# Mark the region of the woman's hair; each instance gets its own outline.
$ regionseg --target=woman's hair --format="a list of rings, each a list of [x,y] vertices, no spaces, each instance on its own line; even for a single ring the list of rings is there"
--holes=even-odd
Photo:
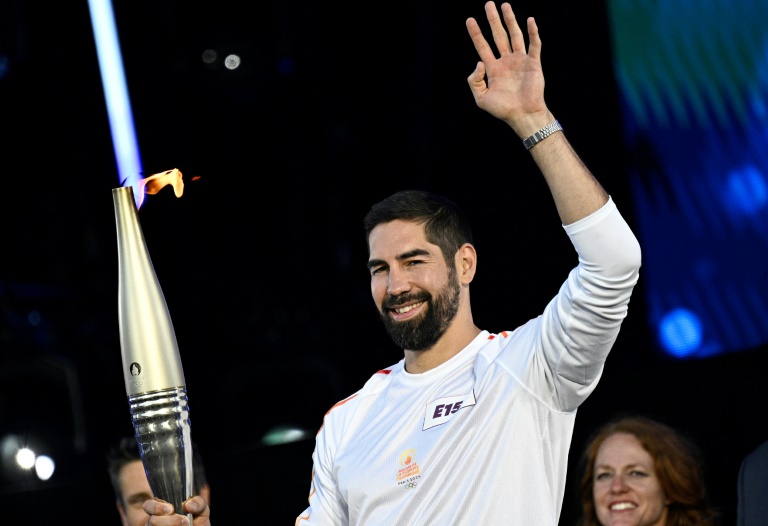
[[[582,509],[581,526],[599,526],[595,506],[593,493],[595,460],[600,447],[608,437],[617,433],[626,433],[634,436],[653,459],[655,473],[665,496],[669,500],[667,526],[711,526],[716,524],[720,514],[708,505],[705,481],[700,450],[691,440],[669,426],[644,416],[622,415],[608,422],[593,433],[581,458],[581,476],[579,487]]]

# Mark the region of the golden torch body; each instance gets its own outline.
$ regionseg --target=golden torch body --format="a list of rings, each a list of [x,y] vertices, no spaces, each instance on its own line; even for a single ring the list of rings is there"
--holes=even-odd
[[[184,514],[182,503],[193,495],[192,445],[188,401],[183,370],[173,326],[164,296],[152,264],[140,224],[132,186],[112,189],[116,222],[119,268],[118,312],[124,381],[137,443],[153,495],[172,504],[177,513]]]

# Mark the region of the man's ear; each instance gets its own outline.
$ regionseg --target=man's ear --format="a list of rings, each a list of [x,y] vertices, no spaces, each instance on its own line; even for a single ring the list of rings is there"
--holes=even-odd
[[[210,506],[210,486],[207,484],[205,484],[200,488],[199,495],[203,497]]]
[[[125,526],[130,526],[128,520],[128,518],[124,508],[122,504],[118,499],[116,502],[116,507],[120,516],[122,525]]]
[[[458,250],[456,258],[457,270],[459,277],[460,283],[464,285],[468,284],[473,280],[477,266],[477,254],[473,244],[466,243]]]

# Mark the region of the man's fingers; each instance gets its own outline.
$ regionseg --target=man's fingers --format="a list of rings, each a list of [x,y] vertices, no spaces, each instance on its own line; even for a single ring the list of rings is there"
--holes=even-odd
[[[509,53],[511,51],[509,38],[500,18],[494,2],[489,0],[485,5],[486,16],[490,26],[495,44],[499,54]]]
[[[173,512],[173,506],[166,502],[160,500],[154,499],[147,499],[143,504],[143,508],[145,512],[151,515],[171,515]]]
[[[487,87],[485,79],[485,67],[483,62],[478,62],[476,68],[469,76],[467,80],[475,101],[478,102],[479,98],[487,91]]]
[[[525,53],[525,42],[523,34],[516,20],[516,18],[510,4],[506,2],[501,5],[502,14],[504,18],[505,24],[509,33],[509,37],[506,37],[506,31],[505,34],[505,38],[508,38],[511,42],[512,52],[518,52]],[[509,46],[507,43],[507,49]]]
[[[466,25],[469,35],[473,42],[475,48],[481,60],[485,62],[494,60],[495,58],[492,50],[485,39],[477,22],[474,18],[467,18]]]
[[[206,500],[200,496],[194,496],[184,503],[185,508],[188,512],[193,514],[198,513],[202,511],[206,508],[207,504]]]
[[[542,43],[535,20],[532,16],[527,19],[527,26],[529,37],[529,48],[528,53],[530,57],[540,61]]]
[[[206,499],[200,495],[196,495],[188,500],[183,504],[185,510],[193,515],[193,524],[196,526],[210,526],[210,508]]]
[[[478,89],[485,89],[485,66],[483,62],[479,61],[476,66],[475,70],[471,73],[467,79],[470,86],[473,90]]]

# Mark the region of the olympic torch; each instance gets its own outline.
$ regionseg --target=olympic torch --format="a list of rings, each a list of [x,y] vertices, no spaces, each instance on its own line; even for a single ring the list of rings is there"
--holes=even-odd
[[[165,299],[150,258],[138,217],[138,210],[132,186],[112,189],[116,221],[119,269],[118,313],[124,381],[137,443],[153,496],[173,505],[176,513],[185,514],[181,504],[193,495],[193,473],[191,433],[186,385],[175,333]],[[181,174],[176,169],[158,175],[178,176],[177,184],[181,185]],[[177,185],[177,197],[181,193]]]

